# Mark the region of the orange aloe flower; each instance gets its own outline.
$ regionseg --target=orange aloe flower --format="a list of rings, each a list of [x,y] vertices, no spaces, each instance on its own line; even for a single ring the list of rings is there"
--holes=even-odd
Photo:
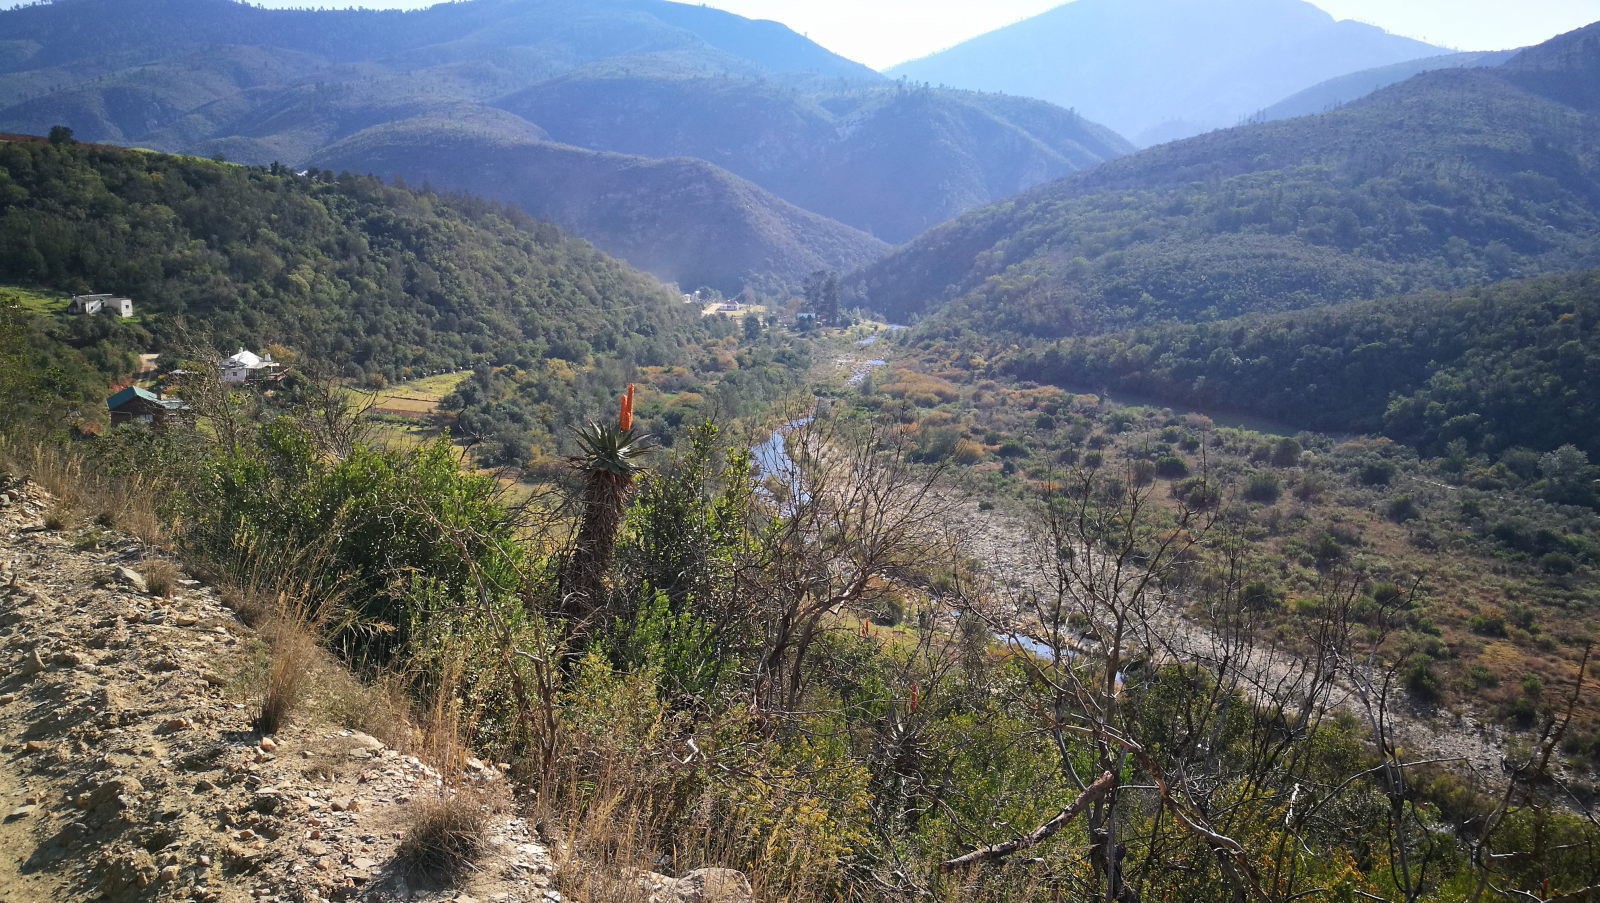
[[[619,430],[626,431],[632,429],[634,397],[635,385],[629,384],[626,394],[621,398],[619,414]]]

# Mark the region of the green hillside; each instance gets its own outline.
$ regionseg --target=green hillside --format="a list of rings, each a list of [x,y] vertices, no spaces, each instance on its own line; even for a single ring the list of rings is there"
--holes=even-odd
[[[664,287],[556,228],[487,202],[390,187],[370,177],[291,173],[111,148],[0,141],[0,283],[123,293],[137,300],[137,322],[104,317],[65,317],[49,327],[64,344],[87,351],[107,377],[128,372],[128,351],[163,352],[285,345],[315,365],[374,382],[463,369],[504,368],[548,373],[547,359],[563,361],[567,381],[600,354],[616,367],[678,363],[698,326],[694,314]],[[560,416],[572,423],[591,400],[569,384],[559,397]]]
[[[749,286],[777,293],[792,290],[816,270],[845,271],[869,262],[888,250],[884,242],[786,202],[722,169],[692,158],[657,159],[594,151],[463,127],[462,116],[413,119],[376,126],[329,147],[311,160],[315,166],[393,175],[510,201],[593,240],[598,246],[637,267],[688,289],[710,286],[731,294]]]
[[[1590,76],[1600,53],[1592,28],[1525,53],[1501,68],[1431,72],[1325,115],[1238,128],[1148,150],[979,210],[935,230],[849,280],[857,299],[898,319],[943,310],[947,327],[996,334],[1050,337],[1106,331],[1159,320],[1200,321],[1600,266],[1600,124]]]
[[[1124,332],[1065,340],[1043,349],[1029,350],[1006,363],[1018,376],[1093,390],[1129,393],[1205,410],[1251,413],[1303,428],[1340,433],[1381,433],[1436,454],[1446,454],[1458,439],[1464,452],[1498,454],[1516,446],[1546,453],[1569,443],[1600,460],[1600,320],[1600,270],[1510,283],[1453,294],[1436,293],[1207,323],[1145,327]]]
[[[710,161],[798,205],[892,241],[905,241],[961,212],[1131,151],[1131,146],[1114,133],[1052,104],[1020,98],[832,80],[801,83],[744,79],[610,74],[559,78],[495,101],[496,105],[543,126],[555,140],[584,147],[656,157],[691,156]]]
[[[760,191],[888,242],[904,241],[953,215],[1132,150],[1120,136],[1043,102],[953,92],[904,89],[778,25],[664,0],[606,0],[594,3],[473,0],[410,11],[265,9],[223,0],[62,0],[0,14],[0,131],[41,135],[57,123],[71,126],[82,139],[299,169],[337,159],[342,168],[471,187],[489,197],[520,203],[533,216],[559,220],[606,248],[673,247],[679,230],[713,237],[748,219],[798,221]],[[660,208],[645,216],[568,216],[570,190],[538,207],[541,192],[467,176],[442,179],[431,165],[434,155],[396,149],[396,135],[415,130],[415,119],[453,124],[482,145],[467,152],[475,160],[496,156],[506,143],[548,140],[591,150],[657,158],[697,157],[714,165],[695,169],[708,181],[697,193],[757,207],[696,204],[694,221],[681,209]],[[789,284],[792,273],[862,264],[865,255],[839,252],[839,244],[862,244],[837,225],[813,221],[749,252],[762,285]],[[647,205],[662,197],[656,170],[618,164],[604,184]],[[702,260],[629,254],[630,261],[656,272],[707,273]],[[580,161],[572,186],[591,180],[594,158],[544,150],[540,166]],[[400,125],[383,133],[385,152],[365,157],[375,128]],[[721,274],[746,272],[745,261],[707,281],[736,290]],[[641,233],[652,221],[672,224],[668,234]]]

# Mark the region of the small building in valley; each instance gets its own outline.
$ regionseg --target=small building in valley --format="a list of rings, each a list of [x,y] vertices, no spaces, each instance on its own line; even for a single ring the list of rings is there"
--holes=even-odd
[[[179,399],[167,399],[145,389],[135,386],[129,386],[108,397],[106,402],[112,427],[128,423],[144,423],[156,428],[164,427],[169,421],[180,420],[185,416],[187,405]]]
[[[133,317],[134,307],[133,302],[130,298],[104,294],[90,294],[88,295],[74,295],[68,309],[74,313],[89,315],[105,312],[114,314],[122,318]]]
[[[241,383],[270,378],[275,375],[281,365],[274,361],[271,354],[257,354],[241,348],[236,353],[221,362],[221,380],[225,383]]]

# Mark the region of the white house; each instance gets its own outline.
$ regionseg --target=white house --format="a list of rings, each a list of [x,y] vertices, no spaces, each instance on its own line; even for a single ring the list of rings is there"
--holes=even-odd
[[[133,316],[133,303],[130,298],[114,296],[109,294],[74,295],[68,309],[72,312],[88,315],[104,312],[111,312],[122,318],[127,318]]]
[[[270,354],[258,355],[240,347],[235,354],[223,360],[220,365],[222,382],[227,383],[240,383],[269,377],[280,365],[273,361]]]

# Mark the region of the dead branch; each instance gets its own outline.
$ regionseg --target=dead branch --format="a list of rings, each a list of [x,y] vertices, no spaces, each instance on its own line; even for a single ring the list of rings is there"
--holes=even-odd
[[[1108,771],[1088,786],[1077,798],[1054,817],[1027,835],[987,847],[982,848],[939,864],[938,871],[944,874],[966,868],[981,862],[999,860],[1044,841],[1057,832],[1087,808],[1100,800],[1115,786],[1115,775]]]

